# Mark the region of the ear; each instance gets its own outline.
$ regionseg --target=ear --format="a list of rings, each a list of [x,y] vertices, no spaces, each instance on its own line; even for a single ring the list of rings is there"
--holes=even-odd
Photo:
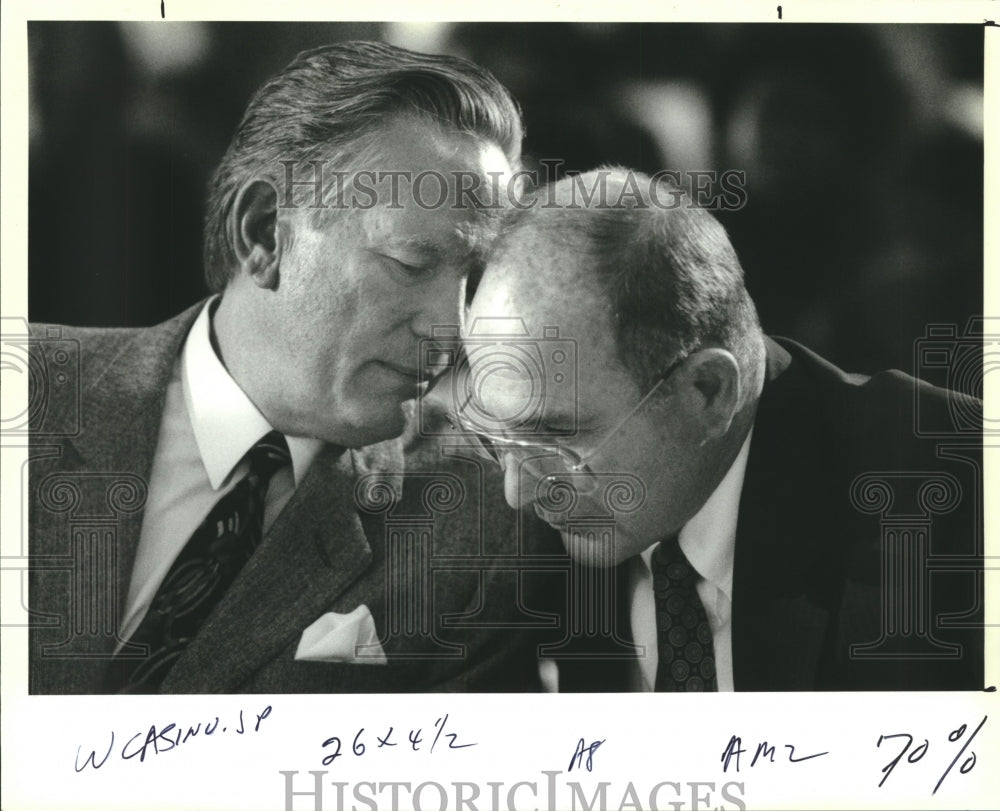
[[[740,370],[735,357],[723,348],[711,347],[699,350],[691,355],[685,363],[685,376],[689,384],[688,391],[694,418],[700,424],[705,439],[713,439],[723,436],[728,431],[739,405],[741,390]]]
[[[263,180],[255,180],[242,188],[236,198],[231,215],[230,223],[235,254],[241,270],[261,288],[276,289],[279,281],[280,245],[277,235],[277,192],[270,183]]]

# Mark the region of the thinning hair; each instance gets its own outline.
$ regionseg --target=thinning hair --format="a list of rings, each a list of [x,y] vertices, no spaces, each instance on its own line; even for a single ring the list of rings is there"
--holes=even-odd
[[[550,266],[541,269],[537,260],[527,273],[554,273],[564,295],[595,295],[607,303],[617,356],[643,392],[650,390],[672,364],[703,347],[723,347],[735,355],[744,383],[744,396],[749,396],[760,378],[764,346],[756,309],[746,289],[742,267],[722,225],[705,209],[696,206],[680,188],[631,170],[613,166],[569,177],[538,190],[530,205],[511,216],[497,253],[545,255]],[[603,183],[607,192],[594,192]]]
[[[240,189],[251,180],[265,179],[283,190],[284,162],[306,163],[311,160],[326,160],[342,171],[370,145],[379,128],[396,115],[413,115],[435,123],[446,130],[469,135],[500,146],[512,167],[519,165],[522,134],[521,112],[507,90],[486,70],[466,60],[451,56],[422,54],[380,42],[351,41],[302,51],[286,68],[265,83],[252,98],[221,161],[209,183],[204,228],[203,262],[206,281],[212,291],[224,289],[235,270],[233,247],[227,221]]]

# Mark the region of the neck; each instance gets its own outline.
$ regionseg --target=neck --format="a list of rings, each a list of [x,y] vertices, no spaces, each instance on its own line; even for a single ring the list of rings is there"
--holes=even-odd
[[[219,300],[211,313],[210,324],[210,335],[213,348],[226,369],[239,385],[240,381],[234,371],[239,364],[234,362],[238,354],[232,302],[235,295],[228,288]]]
[[[237,287],[230,285],[225,291],[214,310],[210,323],[210,332],[213,348],[226,370],[255,406],[276,429],[283,430],[273,422],[273,415],[267,407],[266,394],[260,387],[260,383],[268,377],[260,368],[261,359],[267,356],[256,350],[254,343],[259,335],[268,333],[252,321],[247,307],[241,306],[241,293]]]
[[[699,503],[703,504],[717,487],[728,472],[739,453],[753,424],[751,414],[749,420],[740,420],[738,425],[735,418],[730,431],[723,437],[707,444],[704,450],[709,460],[704,469],[705,473],[703,491],[699,499]]]

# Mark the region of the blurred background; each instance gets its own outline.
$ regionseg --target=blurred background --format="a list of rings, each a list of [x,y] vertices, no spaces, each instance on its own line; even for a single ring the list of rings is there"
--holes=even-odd
[[[932,323],[965,324],[982,310],[983,30],[975,25],[910,25],[205,23],[91,23],[31,22],[30,29],[29,318],[81,325],[149,325],[165,319],[205,295],[199,266],[204,187],[254,89],[302,49],[344,39],[382,39],[414,49],[463,55],[491,69],[521,103],[526,124],[526,165],[562,160],[557,175],[613,162],[645,171],[745,171],[747,200],[739,211],[718,211],[742,261],[766,331],[798,339],[843,367],[864,373],[893,366],[914,373],[914,344]]]

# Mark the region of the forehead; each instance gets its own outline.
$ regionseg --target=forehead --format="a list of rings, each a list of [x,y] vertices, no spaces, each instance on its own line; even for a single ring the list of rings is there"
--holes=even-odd
[[[600,422],[630,396],[634,384],[616,357],[609,312],[598,294],[584,285],[555,280],[564,274],[546,274],[544,268],[520,268],[515,272],[498,265],[490,265],[470,308],[463,333],[470,369],[470,393],[479,400],[482,410],[510,423],[520,416],[539,415],[554,428],[566,427],[570,422]],[[512,261],[509,253],[502,262]]]
[[[447,131],[436,125],[413,117],[392,119],[377,135],[367,169],[366,183],[373,188],[375,204],[364,212],[363,227],[369,242],[427,261],[439,261],[447,254],[482,252],[495,236],[500,213],[498,209],[477,207],[468,189],[475,188],[480,199],[487,199],[490,190],[507,182],[512,171],[500,146],[465,134]]]

